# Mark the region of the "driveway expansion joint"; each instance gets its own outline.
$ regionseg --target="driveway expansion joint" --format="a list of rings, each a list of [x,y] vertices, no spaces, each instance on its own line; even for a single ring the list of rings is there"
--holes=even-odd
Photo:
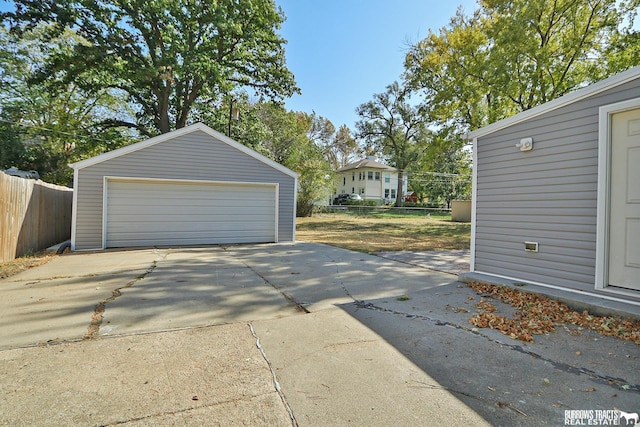
[[[108,303],[113,301],[122,295],[121,290],[132,287],[136,283],[144,278],[154,271],[157,266],[159,261],[164,259],[168,256],[169,252],[167,252],[152,262],[150,266],[146,271],[124,285],[124,286],[114,289],[110,297],[101,301],[95,306],[87,332],[82,338],[85,340],[95,339],[98,335],[104,316],[105,309]]]
[[[292,423],[292,427],[297,427],[299,426],[291,408],[287,401],[286,397],[282,391],[281,387],[279,383],[274,369],[262,346],[261,346],[259,337],[256,334],[252,324],[248,323],[249,328],[252,335],[256,340],[256,346],[260,352],[268,367],[271,373],[275,389],[279,396],[284,406],[287,411]]]

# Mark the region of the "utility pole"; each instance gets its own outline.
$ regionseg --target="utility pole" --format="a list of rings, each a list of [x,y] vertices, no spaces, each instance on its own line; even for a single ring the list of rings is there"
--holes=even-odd
[[[238,121],[239,119],[239,110],[237,107],[233,107],[233,98],[230,98],[229,110],[228,129],[228,137],[232,138],[231,137],[232,129],[232,120],[234,120]]]

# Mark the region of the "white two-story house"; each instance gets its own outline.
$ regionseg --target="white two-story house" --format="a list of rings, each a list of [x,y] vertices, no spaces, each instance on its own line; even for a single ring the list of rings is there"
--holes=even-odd
[[[365,200],[374,200],[380,203],[389,202],[394,202],[397,196],[398,175],[397,169],[375,161],[375,157],[369,156],[369,157],[347,165],[337,170],[336,195],[341,194],[358,194]],[[403,180],[403,194],[407,193],[407,181],[405,177]]]

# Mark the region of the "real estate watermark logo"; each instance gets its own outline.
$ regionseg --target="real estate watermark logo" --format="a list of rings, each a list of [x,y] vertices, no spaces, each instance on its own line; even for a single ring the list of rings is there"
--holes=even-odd
[[[635,426],[640,424],[640,417],[638,413],[630,413],[619,410],[565,410],[564,421],[564,425],[587,426]]]

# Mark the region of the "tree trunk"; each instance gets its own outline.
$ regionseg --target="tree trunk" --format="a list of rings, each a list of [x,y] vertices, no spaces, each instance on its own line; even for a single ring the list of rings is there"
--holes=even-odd
[[[162,91],[158,100],[158,127],[162,135],[171,131],[171,127],[169,118],[169,114],[170,90],[168,86],[170,82],[166,81],[165,86]]]
[[[403,182],[404,174],[402,170],[398,170],[398,178],[396,195],[396,199],[395,206],[398,207],[402,206],[404,197],[403,190]]]

